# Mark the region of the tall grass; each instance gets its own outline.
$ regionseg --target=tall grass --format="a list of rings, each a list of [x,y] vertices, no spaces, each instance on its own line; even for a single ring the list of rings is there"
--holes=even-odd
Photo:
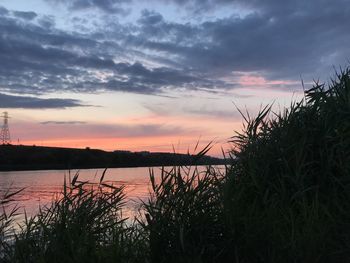
[[[345,70],[338,74],[328,87],[323,84],[315,83],[313,88],[305,92],[305,98],[299,102],[293,102],[290,107],[281,113],[273,113],[270,106],[263,108],[255,118],[243,115],[245,122],[244,130],[232,137],[231,165],[224,176],[216,176],[216,171],[210,170],[203,176],[176,168],[168,173],[164,172],[159,184],[153,183],[153,198],[145,205],[148,216],[147,228],[150,236],[150,249],[153,262],[346,262],[350,260],[350,70]]]
[[[328,86],[316,82],[313,88],[305,92],[305,98],[301,101],[292,103],[289,108],[280,113],[274,113],[269,105],[262,109],[255,118],[243,115],[245,128],[231,139],[233,147],[230,153],[230,164],[223,173],[211,167],[201,173],[194,167],[175,167],[169,170],[163,169],[159,178],[150,170],[151,191],[149,200],[143,202],[143,215],[132,224],[127,223],[121,212],[124,201],[123,188],[105,184],[102,176],[99,185],[91,185],[87,182],[80,182],[77,175],[65,185],[61,196],[49,206],[42,209],[36,217],[27,219],[21,231],[14,234],[14,239],[8,240],[11,221],[16,212],[0,215],[0,262],[199,262],[344,262],[350,261],[350,69],[338,73]],[[198,154],[198,159],[210,149],[209,145]],[[12,194],[8,194],[2,203],[7,204]]]
[[[232,138],[234,144],[232,170],[227,176],[225,199],[225,207],[233,240],[232,245],[238,262],[344,262],[350,260],[350,70],[345,70],[336,76],[327,89],[323,84],[316,83],[312,89],[306,91],[304,100],[293,104],[281,114],[272,113],[269,107],[264,108],[255,119],[246,117],[246,129]]]
[[[4,192],[0,197],[0,212],[1,210],[0,217],[0,262],[6,255],[12,251],[12,244],[11,240],[13,236],[14,226],[14,222],[18,213],[19,207],[12,202],[15,200],[11,199],[24,189],[21,189],[13,192],[8,191]]]
[[[144,262],[143,257],[147,256],[146,239],[138,226],[126,224],[121,212],[124,201],[123,188],[104,183],[102,174],[100,183],[96,185],[78,180],[77,173],[69,183],[65,182],[61,198],[55,199],[51,205],[41,209],[38,215],[32,218],[26,219],[25,224],[20,232],[14,233],[11,249],[6,250],[2,258],[3,262],[102,262],[138,262]]]
[[[162,170],[161,177],[158,184],[151,172],[152,192],[150,200],[144,204],[146,214],[147,222],[144,226],[149,233],[150,247],[152,262],[219,262],[226,252],[226,232],[223,214],[222,199],[223,175],[215,169],[209,167],[205,172],[199,172],[196,168],[186,167],[175,167],[169,171]]]

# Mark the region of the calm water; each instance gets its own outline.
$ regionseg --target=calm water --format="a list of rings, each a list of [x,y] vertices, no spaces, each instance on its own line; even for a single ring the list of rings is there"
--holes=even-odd
[[[21,207],[21,211],[25,211],[30,215],[35,215],[38,211],[40,206],[49,204],[54,197],[61,192],[65,176],[69,177],[68,171],[58,170],[49,170],[45,171],[26,171],[0,172],[0,196],[9,189],[13,191],[23,188],[25,189],[16,196],[14,201]],[[125,186],[125,191],[127,200],[126,209],[126,214],[134,213],[139,207],[142,200],[147,200],[150,191],[149,176],[149,168],[142,167],[140,168],[115,168],[107,170],[104,179],[106,182]],[[79,180],[92,182],[98,182],[104,169],[83,169],[79,171]],[[161,168],[157,166],[154,170],[156,177],[160,176]],[[72,177],[78,171],[73,169],[70,173]],[[206,168],[202,166],[197,168],[202,171]],[[169,166],[168,170],[172,169]]]

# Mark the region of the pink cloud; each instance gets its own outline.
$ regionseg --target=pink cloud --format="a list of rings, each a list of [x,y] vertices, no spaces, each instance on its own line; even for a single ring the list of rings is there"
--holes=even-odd
[[[253,87],[251,86],[260,87],[265,87],[278,85],[280,86],[297,84],[299,82],[294,81],[282,80],[268,80],[266,79],[262,76],[244,73],[243,74],[243,75],[239,77],[238,81],[239,85],[240,85],[244,87]]]

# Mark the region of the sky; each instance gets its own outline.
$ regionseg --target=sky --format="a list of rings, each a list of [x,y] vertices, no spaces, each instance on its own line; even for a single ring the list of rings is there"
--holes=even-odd
[[[216,143],[211,153],[217,156],[231,147],[227,142],[234,133],[242,129],[242,119],[236,107],[247,111],[253,116],[265,104],[273,104],[275,111],[281,110],[293,100],[302,98],[303,82],[306,88],[311,87],[314,80],[327,83],[335,70],[348,65],[350,57],[350,41],[349,26],[350,6],[348,0],[158,0],[0,0],[0,110],[9,112],[12,143],[66,147],[95,148],[114,150],[181,152],[192,151],[198,140],[202,146],[211,141]]]

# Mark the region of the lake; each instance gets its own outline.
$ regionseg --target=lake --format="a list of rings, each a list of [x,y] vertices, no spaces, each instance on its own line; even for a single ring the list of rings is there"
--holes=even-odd
[[[38,211],[40,206],[48,205],[62,190],[65,175],[68,179],[70,174],[71,179],[77,171],[79,173],[79,181],[99,182],[104,169],[84,169],[80,170],[71,170],[70,172],[65,170],[26,171],[22,171],[0,172],[0,197],[9,189],[15,191],[24,188],[24,190],[14,197],[14,203],[18,204],[22,212],[25,210],[29,216],[34,216]],[[138,168],[112,168],[107,170],[104,179],[105,182],[112,183],[119,186],[123,185],[125,188],[126,200],[125,213],[129,216],[135,213],[140,206],[142,200],[146,201],[149,196],[150,189],[149,172],[149,167],[140,167]],[[161,167],[153,167],[156,178],[160,176],[161,171]],[[203,171],[207,168],[204,166],[199,166],[198,171]],[[171,170],[169,166],[166,170]]]

